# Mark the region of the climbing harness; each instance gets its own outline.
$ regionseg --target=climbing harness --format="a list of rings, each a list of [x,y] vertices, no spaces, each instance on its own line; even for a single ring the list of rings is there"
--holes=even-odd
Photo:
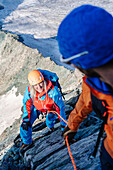
[[[69,148],[68,136],[66,136],[66,143],[70,157],[74,168],[74,170],[77,170],[74,160],[73,156],[72,155],[70,147]],[[52,112],[52,113],[56,114],[67,124],[69,123],[61,117],[56,111],[48,111],[48,113]]]

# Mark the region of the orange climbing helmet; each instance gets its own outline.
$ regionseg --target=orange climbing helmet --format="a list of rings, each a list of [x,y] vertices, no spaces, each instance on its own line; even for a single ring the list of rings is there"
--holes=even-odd
[[[34,71],[29,72],[28,77],[29,84],[32,85],[32,86],[41,82],[44,81],[44,77],[41,72],[37,70],[32,70]]]

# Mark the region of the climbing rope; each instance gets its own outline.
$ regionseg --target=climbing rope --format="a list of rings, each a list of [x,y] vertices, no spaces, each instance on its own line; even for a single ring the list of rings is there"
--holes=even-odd
[[[61,117],[56,111],[48,111],[49,114],[51,112],[58,115],[58,117],[60,117],[67,125],[68,122]]]
[[[74,170],[77,170],[74,160],[73,156],[72,155],[70,147],[69,148],[68,136],[66,136],[66,143],[70,157],[74,168]],[[56,111],[48,111],[48,113],[52,112],[52,113],[56,114],[67,124],[69,123],[61,117]]]
[[[74,160],[72,155],[71,150],[69,146],[68,140],[68,136],[66,136],[66,142],[69,154],[74,168],[74,170],[77,170]]]

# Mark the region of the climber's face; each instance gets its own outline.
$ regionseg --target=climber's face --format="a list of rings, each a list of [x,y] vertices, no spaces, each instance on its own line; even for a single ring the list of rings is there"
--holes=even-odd
[[[107,84],[113,89],[113,77],[112,79],[113,75],[113,60],[108,63],[99,67],[86,70],[78,67],[74,65],[74,67],[78,68],[81,72],[82,72],[88,77],[98,77],[99,79]]]
[[[43,92],[44,88],[44,81],[42,81],[42,82],[37,84],[33,86],[35,90],[39,93]]]

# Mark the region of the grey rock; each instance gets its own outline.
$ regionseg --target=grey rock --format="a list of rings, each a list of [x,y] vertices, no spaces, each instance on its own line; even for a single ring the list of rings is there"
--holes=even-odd
[[[1,167],[0,165],[0,170],[8,170],[9,168],[9,167],[8,163],[4,161],[2,165]]]
[[[13,164],[13,160],[14,161],[12,157],[10,157],[9,160],[10,164],[12,162]]]
[[[20,157],[18,153],[15,157],[14,155],[14,159],[13,157],[14,161],[19,160],[19,156]]]
[[[69,105],[73,107],[74,107],[77,102],[77,101],[79,97],[79,95],[78,95],[74,97],[72,97],[68,100],[64,101],[65,105]]]
[[[39,123],[39,129],[37,123],[37,128],[33,133],[34,145],[26,151],[25,152],[23,156],[19,155],[17,151],[17,156],[13,155],[13,159],[16,161],[11,160],[11,164],[8,164],[8,159],[4,159],[3,163],[2,163],[1,167],[5,166],[8,167],[13,167],[22,169],[38,169],[36,170],[43,169],[50,170],[54,169],[58,169],[58,170],[62,169],[64,170],[69,169],[73,169],[73,167],[67,148],[63,143],[62,133],[60,128],[60,124],[58,121],[55,125],[55,131],[51,132],[49,131],[47,127],[41,126],[43,123]],[[101,122],[96,116],[94,112],[93,111],[81,125],[75,137],[76,142],[70,145],[71,150],[77,169],[80,169],[95,170],[95,168],[101,169],[100,165],[99,154],[99,148],[97,154],[97,155],[95,159],[91,159],[91,156],[93,153],[97,138],[99,129]],[[13,151],[20,149],[14,145],[10,150],[10,152]],[[9,156],[11,155],[7,154],[5,155]],[[101,146],[101,141],[100,144]],[[11,159],[10,157],[9,160]]]
[[[24,156],[24,162],[29,168],[29,166],[32,167],[32,169],[64,169],[73,169],[72,163],[70,160],[70,158],[68,152],[67,147],[63,145],[63,140],[61,136],[61,132],[59,128],[55,130],[55,131],[48,135],[44,135],[46,136],[35,141],[35,146],[27,151],[26,152]],[[77,169],[95,169],[95,167],[101,168],[100,167],[99,153],[97,154],[97,158],[94,159],[92,164],[92,160],[89,159],[89,157],[93,150],[95,145],[98,133],[97,132],[99,128],[99,125],[95,126],[96,120],[95,118],[93,121],[92,128],[91,125],[90,125],[81,129],[79,129],[77,134],[75,137],[75,138],[77,142],[71,145],[72,154],[75,159]],[[91,129],[92,129],[92,131],[88,130]],[[95,162],[96,160],[96,164]]]
[[[73,109],[73,107],[69,105],[65,105],[65,110],[66,114],[69,114]]]

